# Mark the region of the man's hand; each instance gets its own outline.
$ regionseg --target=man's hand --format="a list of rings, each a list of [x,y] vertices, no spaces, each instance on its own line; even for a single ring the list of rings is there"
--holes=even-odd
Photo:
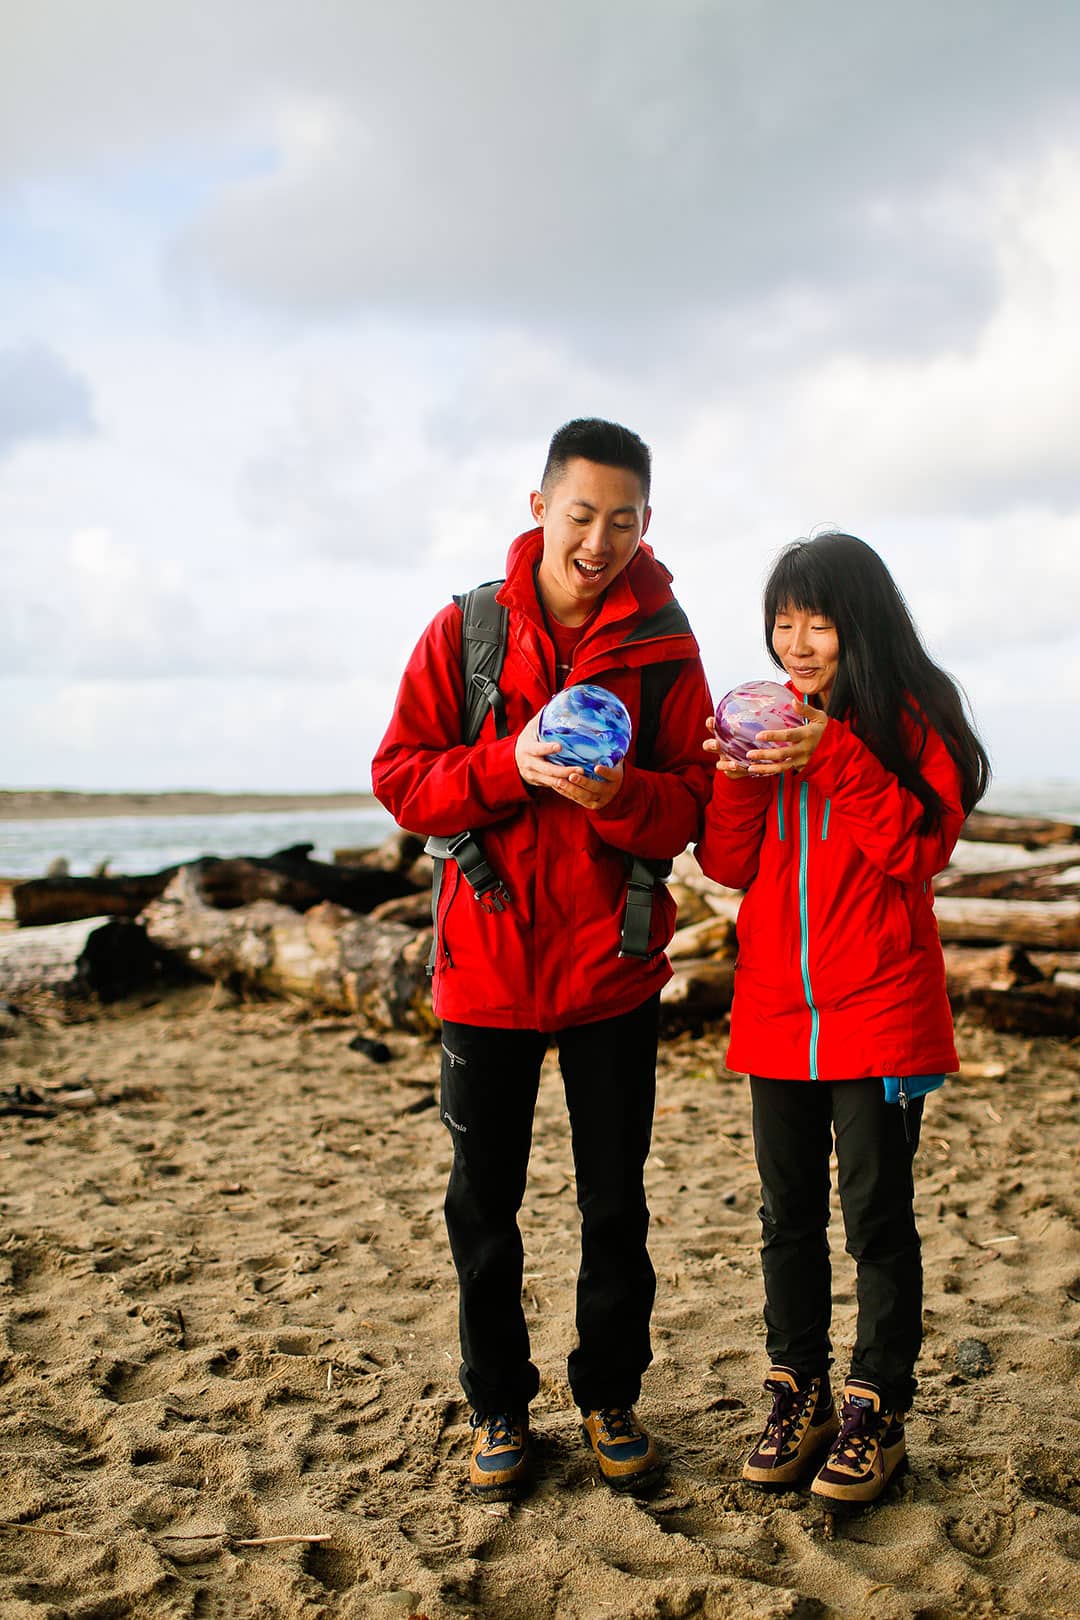
[[[515,761],[521,777],[530,788],[548,788],[588,810],[602,809],[615,797],[623,783],[623,768],[621,763],[612,769],[597,766],[598,776],[595,780],[577,766],[568,767],[557,765],[560,743],[541,741],[538,734],[539,714],[533,716],[519,735],[515,747]]]
[[[597,778],[592,777],[578,767],[573,768],[568,781],[558,791],[587,810],[600,810],[611,802],[622,787],[624,773],[622,762],[614,767],[596,766]]]

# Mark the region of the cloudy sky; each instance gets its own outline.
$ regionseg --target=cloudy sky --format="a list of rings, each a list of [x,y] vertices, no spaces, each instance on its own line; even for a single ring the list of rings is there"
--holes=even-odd
[[[221,0],[211,8],[151,0],[0,0],[0,786],[364,789],[404,660],[424,623],[452,592],[500,572],[555,426],[575,414],[606,414],[633,425],[655,449],[653,541],[695,623],[714,690],[768,673],[757,616],[762,577],[779,545],[824,523],[846,527],[880,549],[909,598],[932,652],[963,681],[1002,780],[1080,776],[1080,443],[1080,8],[1068,0],[909,0],[904,7],[843,0],[549,0],[544,8],[517,0]]]

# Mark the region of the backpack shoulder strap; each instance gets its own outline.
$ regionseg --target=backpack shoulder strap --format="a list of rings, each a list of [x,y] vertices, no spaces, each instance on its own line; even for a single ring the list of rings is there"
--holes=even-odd
[[[463,616],[462,641],[462,662],[464,693],[461,721],[463,743],[475,743],[488,707],[493,711],[497,737],[508,736],[504,699],[498,684],[505,656],[508,631],[508,611],[495,598],[504,581],[498,578],[453,597]],[[428,975],[433,974],[439,947],[438,906],[446,860],[454,860],[473,891],[475,899],[489,912],[504,910],[510,899],[506,887],[488,863],[479,836],[467,831],[450,838],[431,836],[424,847],[434,864],[432,896],[433,938],[427,965]]]
[[[620,941],[620,956],[649,959],[648,943],[651,924],[654,888],[665,882],[673,863],[628,856],[628,887]],[[670,660],[643,666],[640,672],[639,718],[637,727],[635,761],[642,769],[653,769],[663,704],[686,660]]]
[[[494,712],[496,734],[501,738],[508,734],[504,700],[497,684],[504,660],[508,633],[508,611],[495,599],[505,580],[500,579],[485,583],[453,598],[463,613],[462,663],[464,682],[464,701],[462,719],[462,740],[468,744],[475,741],[489,706]]]
[[[639,712],[635,758],[637,764],[646,770],[654,768],[655,751],[659,733],[662,707],[686,660],[673,660],[645,665],[641,670]]]

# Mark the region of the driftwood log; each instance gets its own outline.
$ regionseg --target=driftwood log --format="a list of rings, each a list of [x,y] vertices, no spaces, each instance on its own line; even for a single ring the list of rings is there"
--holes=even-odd
[[[975,810],[967,817],[961,835],[965,841],[1020,845],[1029,849],[1037,849],[1060,844],[1080,843],[1080,827],[1071,823],[1042,818],[1001,815]]]
[[[172,867],[158,873],[144,876],[61,876],[27,880],[13,885],[12,898],[15,919],[20,927],[36,927],[105,916],[134,917],[164,890],[178,868]]]
[[[944,896],[935,899],[935,912],[943,942],[997,943],[1051,949],[1080,950],[1080,900],[981,900]]]
[[[962,898],[1010,900],[1053,900],[1071,898],[1080,899],[1080,851],[1067,860],[1042,863],[1035,865],[985,870],[948,869],[934,879],[935,895]]]
[[[200,872],[201,893],[220,909],[231,909],[265,898],[302,912],[326,899],[355,912],[366,913],[387,900],[416,893],[418,884],[402,871],[379,865],[348,867],[310,860],[311,844],[299,844],[266,857],[204,858],[189,865]],[[172,867],[147,877],[60,877],[28,880],[15,885],[12,892],[16,921],[22,927],[108,914],[134,917],[163,893],[179,869]]]
[[[661,991],[661,1006],[665,1012],[695,1019],[718,1018],[730,1009],[734,986],[734,958],[711,958],[681,960],[674,965],[673,977]]]
[[[425,839],[419,835],[397,828],[382,844],[374,848],[349,848],[335,849],[333,853],[335,863],[352,867],[371,867],[396,873],[409,874],[423,855]]]
[[[306,999],[328,1010],[356,1014],[375,1029],[406,1028],[426,1032],[433,1027],[426,967],[431,932],[357,915],[326,900],[301,913],[267,898],[222,911],[213,901],[214,886],[206,887],[203,864],[181,869],[161,897],[142,914],[148,936],[158,948],[183,961],[195,974],[236,987]]]
[[[0,998],[23,1010],[46,1009],[68,1015],[96,1001],[109,1001],[151,982],[160,970],[161,957],[139,924],[124,918],[97,917],[31,929],[0,934]]]

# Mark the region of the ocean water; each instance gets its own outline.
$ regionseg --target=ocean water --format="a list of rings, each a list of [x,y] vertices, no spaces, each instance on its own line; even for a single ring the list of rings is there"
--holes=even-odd
[[[40,876],[55,857],[66,857],[72,873],[89,873],[106,860],[112,873],[146,874],[204,855],[267,855],[295,843],[313,843],[315,858],[329,860],[335,848],[376,846],[393,830],[392,818],[378,806],[353,810],[296,810],[281,812],[0,821],[0,875],[11,877]],[[1013,784],[995,783],[982,807],[999,812],[1052,817],[1080,824],[1080,782],[1045,781]]]
[[[87,874],[106,860],[113,874],[146,874],[202,856],[268,855],[296,843],[312,843],[314,859],[330,860],[334,849],[378,846],[394,828],[392,818],[378,806],[352,810],[295,810],[275,812],[0,821],[0,875],[12,877],[41,876],[55,857],[66,857],[72,873]]]
[[[993,783],[980,808],[997,813],[1045,817],[1080,824],[1080,781],[1045,780],[1022,783]]]

